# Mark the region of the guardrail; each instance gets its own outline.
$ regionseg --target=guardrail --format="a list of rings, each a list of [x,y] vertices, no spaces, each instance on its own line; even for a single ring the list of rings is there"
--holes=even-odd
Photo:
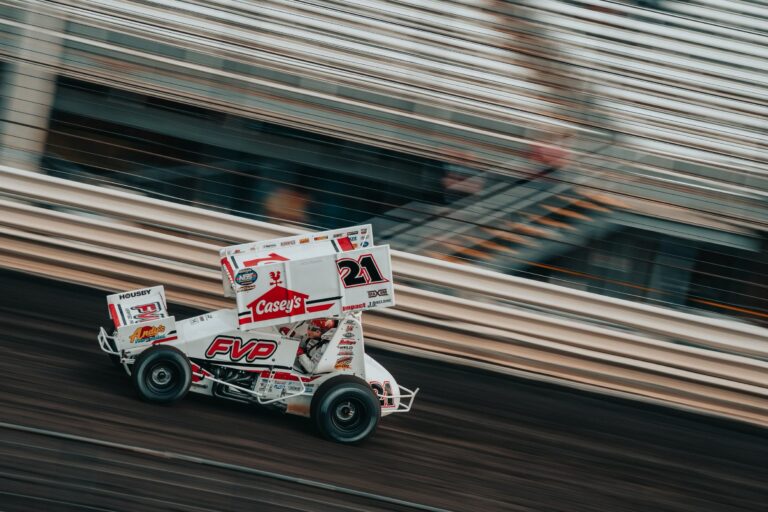
[[[394,251],[393,266],[399,282],[397,309],[366,314],[366,338],[471,360],[589,385],[768,426],[768,330],[740,323],[707,318],[591,294]],[[203,308],[232,307],[221,295],[217,248],[224,244],[295,234],[299,230],[162,201],[119,190],[111,190],[0,166],[0,208],[0,266],[109,290],[114,290],[163,283],[172,301]],[[462,297],[417,288],[409,284],[447,287]],[[547,308],[547,314],[514,307],[511,303]],[[580,314],[578,321],[555,314]],[[610,328],[593,322],[610,323]]]

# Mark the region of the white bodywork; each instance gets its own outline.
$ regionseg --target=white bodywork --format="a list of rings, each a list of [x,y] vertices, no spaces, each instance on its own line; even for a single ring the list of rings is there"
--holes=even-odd
[[[158,344],[175,347],[185,354],[192,365],[193,379],[191,392],[279,407],[289,413],[309,416],[313,394],[323,382],[340,374],[354,375],[368,382],[379,397],[382,415],[409,411],[416,392],[399,386],[388,371],[365,352],[361,314],[364,310],[394,305],[394,292],[388,246],[374,247],[369,225],[226,248],[221,251],[224,293],[235,298],[236,308],[214,311],[181,321],[168,315],[163,287],[157,286],[108,296],[109,310],[117,331],[110,337],[103,328],[98,338],[103,350],[118,357],[128,372],[139,353]],[[296,365],[296,356],[306,322],[319,317],[337,319],[338,326],[323,352],[316,352],[313,371],[309,374]]]

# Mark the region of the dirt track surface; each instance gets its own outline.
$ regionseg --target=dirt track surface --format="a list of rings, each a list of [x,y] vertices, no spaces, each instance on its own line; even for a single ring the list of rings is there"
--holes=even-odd
[[[375,437],[359,447],[340,446],[317,438],[306,420],[195,396],[169,407],[137,401],[128,379],[99,351],[95,337],[99,325],[108,326],[103,292],[0,271],[0,421],[210,459],[305,478],[456,511],[611,511],[764,511],[768,500],[768,434],[762,430],[700,416],[385,352],[372,353],[405,385],[422,389],[412,413],[384,419]],[[401,508],[238,473],[39,436],[0,428],[0,511],[21,510],[284,510],[407,510]],[[191,312],[173,306],[171,312],[182,318]]]

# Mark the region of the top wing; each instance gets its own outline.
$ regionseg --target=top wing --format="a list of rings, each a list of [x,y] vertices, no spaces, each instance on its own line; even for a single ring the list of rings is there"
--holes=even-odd
[[[371,224],[352,227],[250,243],[242,244],[226,247],[220,250],[220,260],[222,271],[222,278],[225,296],[233,297],[239,287],[251,285],[254,280],[254,268],[272,263],[303,259],[374,246]]]
[[[267,327],[316,318],[342,315],[346,312],[393,306],[395,302],[389,246],[373,246],[369,225],[265,242],[252,246],[246,244],[221,250],[225,287],[236,297],[239,327],[244,330]]]

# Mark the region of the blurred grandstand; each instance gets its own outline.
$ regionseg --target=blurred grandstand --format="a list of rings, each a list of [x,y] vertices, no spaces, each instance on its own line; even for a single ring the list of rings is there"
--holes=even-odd
[[[768,224],[768,128],[766,124],[768,89],[768,7],[764,2],[711,0],[642,2],[527,0],[520,3],[490,0],[237,1],[0,0],[0,47],[3,118],[0,163],[80,181],[130,189],[143,194],[280,224],[331,228],[372,221],[379,238],[398,249],[621,298],[768,323],[766,228]]]

